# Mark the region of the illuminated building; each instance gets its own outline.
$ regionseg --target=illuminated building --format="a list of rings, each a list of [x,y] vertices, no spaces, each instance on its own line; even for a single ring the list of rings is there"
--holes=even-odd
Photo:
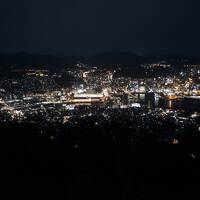
[[[103,102],[104,100],[104,94],[102,93],[75,93],[73,99],[69,101],[71,102],[74,103],[94,103]]]

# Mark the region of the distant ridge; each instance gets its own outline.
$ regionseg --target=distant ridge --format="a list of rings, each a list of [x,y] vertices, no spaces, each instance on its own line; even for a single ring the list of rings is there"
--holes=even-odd
[[[32,66],[45,65],[50,67],[64,65],[72,65],[78,62],[81,62],[93,65],[102,66],[110,66],[115,67],[119,66],[132,67],[137,66],[143,63],[150,63],[162,61],[166,61],[172,63],[191,63],[200,64],[200,57],[170,54],[166,55],[138,55],[133,53],[121,52],[111,52],[107,53],[102,53],[87,57],[87,58],[79,56],[65,56],[43,55],[39,55],[26,53],[8,54],[0,54],[0,67],[11,66]]]
[[[50,55],[40,55],[24,53],[18,53],[16,54],[0,54],[0,65],[23,65],[21,66],[28,65],[54,65],[67,64],[74,63],[77,59],[81,59],[79,57],[65,56],[61,57]]]
[[[123,52],[111,52],[109,53],[104,53],[96,55],[89,57],[88,61],[93,64],[100,65],[107,65],[111,66],[113,65],[118,66],[123,65],[127,66],[132,65],[137,65],[141,63],[143,59],[144,58],[140,56],[135,54]]]

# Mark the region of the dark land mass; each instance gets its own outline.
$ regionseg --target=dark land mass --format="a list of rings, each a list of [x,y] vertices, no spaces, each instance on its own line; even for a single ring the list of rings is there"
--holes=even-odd
[[[36,69],[39,68],[47,69],[55,71],[58,70],[65,65],[71,65],[75,63],[79,60],[82,60],[82,58],[78,57],[59,57],[51,55],[34,55],[26,53],[18,53],[20,54],[6,55],[1,54],[0,57],[0,69],[3,70],[9,70],[10,68],[19,69],[28,69],[32,67]]]
[[[111,53],[107,53],[99,54],[87,57],[77,56],[62,56],[44,55],[40,55],[24,53],[12,54],[0,54],[0,67],[11,66],[23,67],[36,66],[46,66],[44,65],[51,66],[68,65],[73,64],[79,61],[94,65],[112,67],[119,67],[117,66],[124,67],[122,66],[129,67],[133,67],[136,65],[146,63],[153,63],[162,61],[166,61],[169,63],[175,63],[173,64],[182,63],[191,63],[200,64],[200,57],[195,56],[173,55],[143,55],[143,56],[135,54],[123,52],[115,52]]]
[[[95,119],[89,118],[79,120],[75,127],[73,124],[64,125],[60,124],[43,127],[37,124],[24,123],[0,124],[0,130],[1,134],[0,147],[1,166],[0,164],[1,182],[11,191],[16,188],[15,195],[28,193],[28,197],[38,197],[47,198],[51,197],[59,199],[62,197],[69,199],[77,199],[90,197],[94,199],[120,199],[124,200],[129,199],[179,199],[184,197],[188,199],[192,199],[199,196],[199,186],[198,182],[200,177],[200,135],[188,126],[178,137],[180,144],[178,145],[163,143],[165,137],[177,137],[173,132],[170,132],[173,128],[168,121],[163,127],[145,130],[133,130],[129,128],[129,120],[122,120],[127,123],[123,126],[119,119],[113,120],[111,124],[106,123],[96,127],[92,125]],[[6,193],[7,197],[13,193]]]

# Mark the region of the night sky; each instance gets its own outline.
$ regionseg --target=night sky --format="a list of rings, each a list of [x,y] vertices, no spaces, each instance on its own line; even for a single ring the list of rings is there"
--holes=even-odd
[[[200,0],[39,0],[1,0],[0,11],[0,53],[9,53],[26,52],[38,54],[77,55],[88,55],[105,52],[118,51],[138,53],[138,54],[157,53],[161,54],[166,53],[175,53],[195,55],[200,55]]]

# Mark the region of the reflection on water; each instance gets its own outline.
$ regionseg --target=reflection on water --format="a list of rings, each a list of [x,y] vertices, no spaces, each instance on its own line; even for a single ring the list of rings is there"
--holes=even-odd
[[[166,103],[166,107],[170,109],[184,109],[184,107],[183,100],[167,100]]]
[[[200,111],[200,101],[194,101],[190,99],[191,100],[186,99],[170,100],[164,99],[166,100],[163,100],[159,101],[159,102],[158,106],[163,108],[179,110],[180,109],[194,111]]]
[[[169,100],[168,102],[168,106],[171,110],[172,108],[172,100]]]

